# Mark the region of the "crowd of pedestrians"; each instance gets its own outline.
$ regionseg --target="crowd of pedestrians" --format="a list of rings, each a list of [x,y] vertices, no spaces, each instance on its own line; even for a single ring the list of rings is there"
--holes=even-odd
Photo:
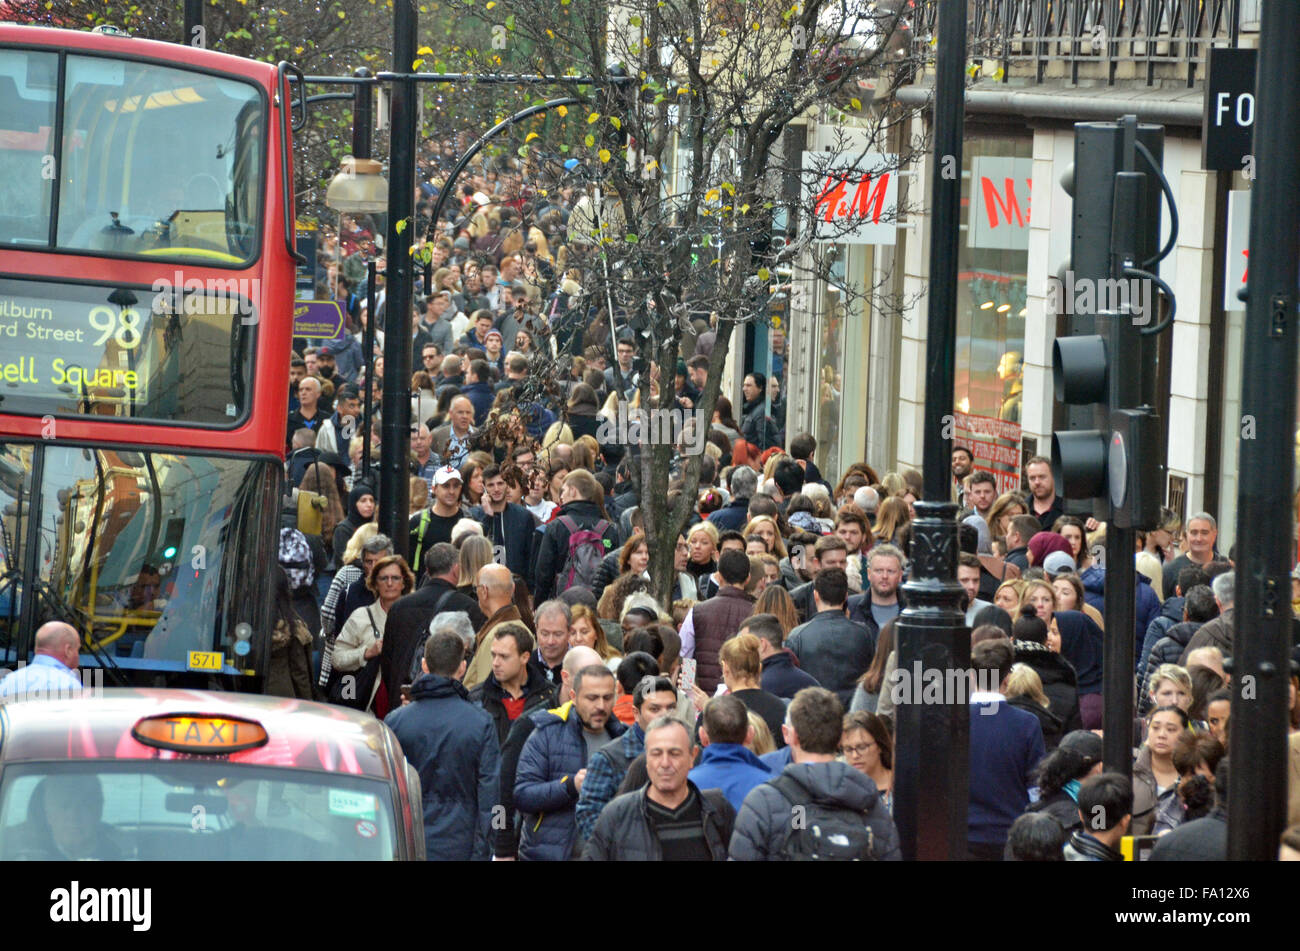
[[[896,625],[904,609],[919,474],[855,463],[826,479],[813,436],[785,431],[783,374],[746,373],[740,409],[721,396],[712,408],[695,508],[679,539],[670,578],[652,584],[643,514],[632,474],[638,447],[599,437],[622,409],[638,407],[643,375],[654,393],[671,382],[681,408],[697,408],[714,337],[708,314],[698,315],[675,372],[642,362],[618,315],[583,297],[582,250],[569,244],[566,223],[585,198],[579,188],[531,193],[516,175],[482,166],[433,230],[431,279],[416,308],[407,558],[376,527],[377,404],[364,406],[365,374],[380,382],[383,360],[364,353],[364,262],[374,243],[366,223],[345,217],[336,244],[343,265],[324,274],[352,323],[338,339],[302,346],[292,359],[287,474],[299,499],[286,507],[280,560],[293,613],[311,633],[276,647],[277,690],[351,706],[386,719],[421,778],[430,859],[894,860],[900,856],[894,809],[895,707],[900,702]],[[953,493],[962,505],[958,575],[971,637],[969,859],[1115,860],[1125,835],[1158,835],[1151,858],[1224,858],[1226,846],[1226,742],[1231,725],[1234,570],[1209,513],[1164,518],[1160,529],[1142,535],[1132,565],[1107,566],[1097,557],[1106,525],[1065,513],[1046,458],[1029,460],[1022,490],[999,494],[968,448],[954,449]],[[1107,571],[1134,571],[1137,582],[1133,780],[1101,771],[1103,629]],[[1291,670],[1291,823],[1300,821],[1300,704]],[[429,142],[421,162],[425,212],[452,149]],[[669,499],[683,492],[680,452],[670,473]],[[376,422],[365,446],[361,420]]]

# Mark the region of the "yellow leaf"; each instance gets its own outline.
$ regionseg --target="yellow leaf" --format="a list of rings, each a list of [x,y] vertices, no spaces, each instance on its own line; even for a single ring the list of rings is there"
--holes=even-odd
[[[557,114],[561,117],[567,116],[567,107],[563,105],[556,107]]]
[[[598,157],[602,163],[607,163],[612,157],[608,149],[601,149],[598,153]]]
[[[862,107],[860,100],[856,98],[852,98],[850,101],[850,105],[854,111],[860,111]]]
[[[414,71],[418,70],[425,61],[423,58],[418,58],[413,61],[411,69]]]
[[[525,144],[536,138],[540,138],[540,134],[534,131],[529,133],[526,137]]]
[[[610,124],[617,130],[621,131],[621,124],[620,120],[616,117],[610,115],[609,120]]]
[[[494,8],[496,4],[495,0],[490,0],[486,5],[486,9],[490,10]]]
[[[735,190],[734,186],[730,183],[725,182],[720,185],[722,189],[727,191],[729,195],[735,196]]]
[[[588,124],[593,124],[599,120],[600,116],[599,112],[592,112],[589,116],[587,120]]]
[[[768,268],[764,267],[758,270],[757,275],[760,281],[767,282],[770,277],[770,272]]]
[[[426,46],[421,46],[417,51],[417,55],[424,56],[428,55],[432,55],[433,51],[430,47]]]
[[[720,193],[719,189],[713,188],[706,191],[705,200],[711,202],[717,201],[720,197]]]
[[[751,206],[747,203],[741,206],[739,210],[741,214],[746,214]]]
[[[397,234],[402,234],[407,226],[407,221],[404,219],[395,222],[395,229]]]

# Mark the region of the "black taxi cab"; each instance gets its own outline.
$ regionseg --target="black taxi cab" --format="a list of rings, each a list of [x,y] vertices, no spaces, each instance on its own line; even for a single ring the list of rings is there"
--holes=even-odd
[[[0,860],[424,860],[425,844],[418,774],[409,766],[392,731],[371,716],[342,708],[299,700],[243,694],[171,689],[108,689],[91,696],[0,704]]]

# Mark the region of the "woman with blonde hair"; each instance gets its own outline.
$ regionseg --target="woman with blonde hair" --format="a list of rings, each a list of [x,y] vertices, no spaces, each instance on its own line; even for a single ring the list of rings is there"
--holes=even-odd
[[[1042,679],[1038,672],[1025,663],[1017,663],[1012,666],[1007,682],[1006,695],[1008,704],[1036,716],[1042,730],[1046,749],[1050,751],[1058,745],[1064,733],[1064,722],[1050,709],[1051,704],[1044,690]]]
[[[742,529],[741,534],[747,539],[752,535],[757,535],[763,539],[768,553],[774,555],[779,559],[788,557],[781,533],[775,520],[769,515],[758,515],[751,519]]]
[[[773,614],[781,625],[783,638],[789,635],[790,631],[800,623],[797,610],[788,591],[779,585],[770,583],[757,598],[752,615]]]
[[[791,458],[787,453],[781,452],[774,452],[767,460],[763,468],[761,482],[773,479],[776,467],[782,460]]]
[[[1019,609],[1024,591],[1025,581],[1019,577],[1002,582],[995,591],[993,598],[993,603],[1008,613],[1013,619],[1018,616]]]
[[[457,590],[477,599],[477,580],[480,570],[486,565],[493,562],[494,550],[491,541],[481,535],[469,535],[463,539],[459,547],[459,572],[458,576],[460,583]]]
[[[907,483],[899,473],[895,472],[888,472],[881,478],[881,484],[884,488],[887,495],[889,498],[900,497],[907,491],[908,487]]]
[[[610,644],[596,612],[586,605],[579,603],[571,608],[570,647],[590,647],[596,651],[613,672],[617,673],[617,668],[624,656]]]
[[[875,534],[878,542],[898,545],[903,530],[910,522],[910,512],[907,502],[900,497],[892,496],[881,501],[876,517]]]
[[[989,529],[993,537],[1005,537],[1011,518],[1028,513],[1024,500],[1017,492],[1007,492],[997,498],[989,510],[988,523]]]
[[[571,465],[575,469],[585,469],[593,473],[597,471],[597,464],[600,454],[599,444],[592,435],[581,435],[573,444]]]
[[[771,731],[762,717],[756,711],[748,710],[747,716],[752,733],[746,746],[755,756],[762,756],[768,753],[775,752],[777,748]]]

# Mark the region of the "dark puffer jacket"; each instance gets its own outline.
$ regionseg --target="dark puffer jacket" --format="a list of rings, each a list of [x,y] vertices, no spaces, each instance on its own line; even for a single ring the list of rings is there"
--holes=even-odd
[[[868,777],[842,762],[833,761],[822,763],[793,763],[783,770],[812,793],[811,802],[856,810],[864,814],[873,835],[875,860],[900,861],[901,853],[896,827],[873,782]],[[737,819],[729,850],[731,859],[742,861],[779,861],[791,828],[791,803],[770,781],[753,788],[745,799]]]
[[[576,838],[575,808],[579,795],[573,776],[587,764],[587,749],[581,721],[571,701],[562,706],[531,717],[537,725],[521,750],[515,781],[514,805],[522,817],[522,833],[517,856],[522,861],[566,861],[570,858]],[[611,714],[604,728],[610,740],[619,736],[628,728]]]
[[[396,735],[407,759],[420,775],[427,856],[428,860],[488,860],[493,806],[496,802],[500,760],[498,740],[489,715],[468,702],[463,684],[445,677],[425,673],[412,686],[412,702],[393,710],[384,721]]]
[[[1145,636],[1142,640],[1138,651],[1136,673],[1141,678],[1147,660],[1155,644],[1166,635],[1174,625],[1182,623],[1185,599],[1181,597],[1171,596],[1163,602],[1161,613],[1149,623]]]
[[[582,858],[586,861],[661,861],[663,857],[661,845],[653,830],[646,806],[649,785],[641,789],[616,797],[602,810]],[[711,789],[702,792],[688,779],[689,788],[700,798],[704,834],[714,861],[726,861],[735,819],[735,811],[719,790]]]
[[[722,679],[721,664],[719,654],[722,644],[737,633],[743,621],[753,614],[754,598],[740,588],[728,585],[721,588],[713,598],[695,605],[692,609],[695,644],[693,656],[697,663],[697,684],[707,693],[712,694]]]

